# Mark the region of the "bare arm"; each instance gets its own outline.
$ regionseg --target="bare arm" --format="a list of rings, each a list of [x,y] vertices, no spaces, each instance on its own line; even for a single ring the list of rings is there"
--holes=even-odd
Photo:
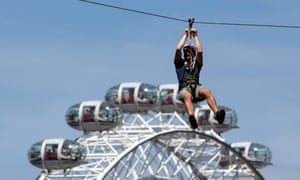
[[[196,44],[197,54],[197,61],[198,65],[202,66],[203,64],[203,51],[201,43],[199,39],[198,34],[196,29],[191,29],[191,32],[194,38],[195,46]]]
[[[181,50],[184,45],[186,41],[188,36],[188,31],[189,33],[188,29],[185,29],[185,31],[182,37],[178,43],[176,49],[175,53],[174,62],[175,64],[179,61],[181,60],[181,55],[182,57]]]

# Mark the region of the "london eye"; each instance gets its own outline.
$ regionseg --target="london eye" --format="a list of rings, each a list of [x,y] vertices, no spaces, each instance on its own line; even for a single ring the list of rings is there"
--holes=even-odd
[[[271,164],[271,152],[269,148],[259,143],[247,142],[239,142],[228,144],[221,134],[237,127],[237,115],[234,109],[223,106],[226,112],[224,124],[220,125],[214,123],[212,112],[206,104],[195,104],[195,114],[199,128],[195,130],[190,129],[183,105],[176,97],[178,89],[176,84],[168,84],[157,86],[139,82],[130,82],[117,85],[109,88],[105,96],[105,100],[83,101],[70,106],[66,111],[65,118],[68,125],[76,130],[80,130],[84,133],[74,140],[62,139],[46,139],[32,145],[28,153],[28,158],[32,165],[41,169],[41,173],[37,175],[39,180],[61,179],[88,180],[113,179],[221,179],[264,179],[258,170]]]

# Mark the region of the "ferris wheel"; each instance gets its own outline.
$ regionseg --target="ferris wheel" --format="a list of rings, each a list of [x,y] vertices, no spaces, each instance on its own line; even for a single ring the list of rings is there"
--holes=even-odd
[[[72,105],[67,111],[65,117],[67,122],[72,128],[83,131],[83,135],[74,140],[60,139],[47,139],[34,144],[28,152],[29,161],[35,166],[42,169],[37,179],[42,180],[58,179],[91,180],[114,179],[118,180],[131,179],[228,179],[264,179],[257,170],[271,164],[271,153],[269,148],[258,143],[246,142],[227,144],[221,133],[237,127],[237,114],[232,108],[224,107],[226,114],[224,124],[220,125],[214,124],[211,120],[213,116],[211,111],[207,105],[196,104],[195,114],[200,128],[194,131],[189,126],[183,105],[176,97],[177,91],[177,86],[172,84],[162,85],[158,88],[149,84],[139,83],[122,83],[109,89],[105,97],[106,101],[85,101]]]

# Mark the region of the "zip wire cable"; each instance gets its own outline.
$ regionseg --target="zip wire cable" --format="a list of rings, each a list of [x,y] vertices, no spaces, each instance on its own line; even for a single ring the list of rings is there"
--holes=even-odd
[[[161,18],[178,21],[183,22],[188,22],[187,20],[181,19],[163,15],[151,13],[143,11],[132,9],[122,7],[118,6],[111,5],[93,1],[87,0],[78,0],[80,1],[92,4],[103,6],[116,9],[127,11],[135,13],[147,15]],[[277,28],[295,28],[300,29],[300,26],[292,25],[283,25],[265,24],[260,24],[242,23],[232,23],[214,22],[197,21],[193,22],[199,24],[218,25],[237,26],[243,26],[258,27]]]
[[[188,22],[186,20],[175,18],[167,16],[151,13],[137,10],[125,8],[117,6],[106,4],[102,4],[104,3],[97,2],[86,0],[78,0],[80,1],[89,3],[103,6],[116,9],[123,10],[136,13],[147,15],[163,18],[168,19],[184,22]]]

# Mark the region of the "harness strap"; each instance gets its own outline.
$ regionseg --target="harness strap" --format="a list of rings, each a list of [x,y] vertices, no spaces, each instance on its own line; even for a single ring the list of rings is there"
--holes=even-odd
[[[195,86],[191,86],[191,89],[192,101],[196,101],[196,86],[198,85],[193,85]]]

